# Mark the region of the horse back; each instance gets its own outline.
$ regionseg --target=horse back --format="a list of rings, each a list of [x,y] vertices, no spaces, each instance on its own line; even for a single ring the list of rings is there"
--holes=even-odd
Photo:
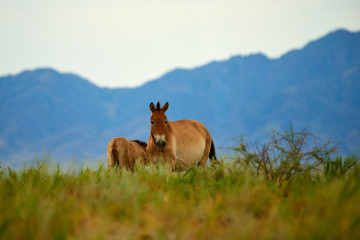
[[[209,132],[205,126],[200,122],[199,121],[186,119],[181,119],[183,120],[173,121],[171,122],[172,134],[178,138],[187,139],[187,140],[192,139],[197,140],[201,139],[210,138],[211,140],[211,136]]]

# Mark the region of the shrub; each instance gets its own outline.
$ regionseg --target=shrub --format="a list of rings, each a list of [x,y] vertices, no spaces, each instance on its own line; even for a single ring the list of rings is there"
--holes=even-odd
[[[269,141],[261,145],[256,143],[246,142],[243,138],[237,139],[238,146],[234,147],[235,155],[235,162],[252,175],[256,177],[262,177],[266,179],[275,181],[280,185],[285,181],[287,181],[296,176],[313,173],[326,163],[331,155],[337,150],[336,146],[332,144],[330,140],[323,144],[319,144],[316,137],[306,129],[299,131],[295,131],[291,125],[291,129],[281,133],[275,130],[270,133],[268,133]]]

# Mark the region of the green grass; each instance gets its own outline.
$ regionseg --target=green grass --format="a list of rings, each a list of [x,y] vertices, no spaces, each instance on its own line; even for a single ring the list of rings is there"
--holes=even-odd
[[[358,239],[360,235],[360,169],[356,164],[347,172],[330,178],[323,171],[300,174],[279,184],[276,180],[268,180],[264,177],[252,175],[234,161],[223,159],[218,165],[202,169],[192,168],[184,173],[170,173],[168,166],[164,165],[146,167],[138,166],[135,172],[123,170],[108,170],[101,162],[91,166],[70,167],[66,170],[61,169],[60,165],[43,161],[17,171],[5,167],[0,167],[0,239],[227,239]]]

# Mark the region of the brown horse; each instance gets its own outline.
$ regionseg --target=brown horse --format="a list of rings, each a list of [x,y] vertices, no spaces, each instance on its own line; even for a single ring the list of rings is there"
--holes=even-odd
[[[148,163],[149,159],[146,151],[147,143],[137,140],[128,140],[122,137],[118,137],[111,140],[108,145],[107,150],[107,159],[108,169],[114,166],[118,166],[123,169],[124,167],[128,169],[133,170],[136,163],[138,161],[143,164]]]
[[[168,121],[165,113],[168,109],[169,105],[167,101],[161,109],[159,101],[156,106],[152,102],[150,105],[151,116],[150,120],[151,124],[151,131],[146,150],[151,161],[155,163],[159,161],[164,161],[169,163],[173,171],[175,171],[175,166],[182,171],[191,166],[205,166],[208,159],[212,160],[216,160],[214,144],[209,132],[203,124],[194,120],[188,120]]]

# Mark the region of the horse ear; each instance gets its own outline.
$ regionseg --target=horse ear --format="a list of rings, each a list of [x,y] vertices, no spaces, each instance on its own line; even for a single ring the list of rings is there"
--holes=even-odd
[[[163,111],[166,112],[168,110],[169,104],[167,101],[162,108]]]
[[[155,110],[155,106],[153,102],[151,102],[149,107],[151,112],[153,112]]]

